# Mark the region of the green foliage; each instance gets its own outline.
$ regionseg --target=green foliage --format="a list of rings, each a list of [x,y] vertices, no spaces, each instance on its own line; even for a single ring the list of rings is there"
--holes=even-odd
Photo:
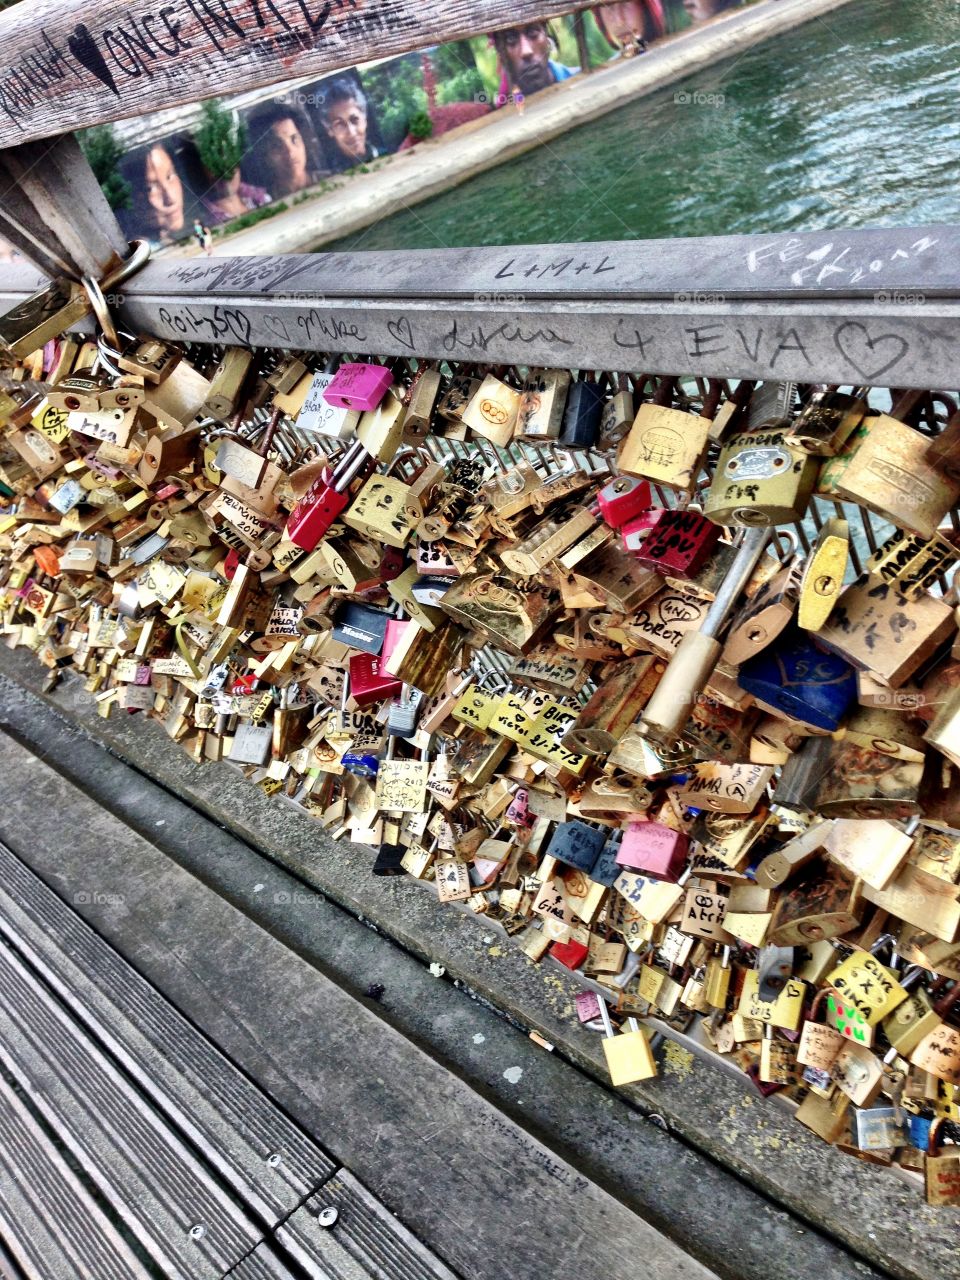
[[[435,66],[438,80],[440,82],[452,79],[465,70],[477,70],[472,47],[469,38],[440,45],[429,52]]]
[[[408,133],[410,120],[419,112],[426,111],[428,104],[422,81],[422,73],[419,56],[403,58],[378,68],[366,78],[365,84],[385,148],[389,151],[395,150]]]
[[[432,136],[434,129],[433,122],[427,111],[419,111],[410,119],[408,131],[411,136],[418,141],[423,140]]]
[[[111,209],[116,210],[130,207],[132,196],[131,186],[118,170],[118,164],[124,153],[111,125],[106,124],[93,127],[78,135],[81,147],[106,197]]]
[[[246,126],[216,98],[203,102],[201,106],[202,120],[193,136],[201,162],[212,180],[217,181],[229,178],[239,166],[247,148],[248,140]]]
[[[461,69],[457,74],[443,80],[438,84],[438,103],[443,105],[455,102],[466,102],[475,101],[484,91],[483,79],[475,65]]]

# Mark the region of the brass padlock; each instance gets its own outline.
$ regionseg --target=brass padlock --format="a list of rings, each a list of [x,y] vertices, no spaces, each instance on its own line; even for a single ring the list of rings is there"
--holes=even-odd
[[[788,419],[772,419],[758,428],[731,436],[722,447],[704,507],[704,514],[716,523],[725,526],[770,527],[803,519],[820,468],[817,460],[801,450],[790,447],[786,442]]]
[[[960,481],[954,481],[936,471],[925,458],[930,439],[889,414],[867,415],[855,430],[842,451],[823,466],[817,485],[817,494],[858,504],[900,527],[928,538],[933,537],[944,517],[960,496]]]
[[[521,393],[491,374],[485,378],[463,410],[461,419],[475,434],[487,439],[496,445],[503,447],[510,443],[514,434],[521,402]]]
[[[814,392],[788,430],[786,437],[787,444],[816,456],[831,457],[836,455],[863,420],[868,410],[865,386],[842,394],[837,387]]]
[[[556,594],[535,579],[522,589],[512,580],[490,572],[481,572],[463,576],[452,585],[440,602],[440,608],[455,621],[479,637],[482,643],[490,643],[515,656],[529,651],[544,628],[557,612],[558,604]]]
[[[664,379],[653,400],[640,406],[629,432],[621,445],[617,458],[619,470],[625,474],[643,477],[677,491],[690,493],[694,490],[704,461],[709,440],[710,419],[669,407],[676,379]]]
[[[817,641],[858,669],[867,671],[884,684],[896,689],[904,684],[939,647],[955,633],[956,625],[953,610],[941,600],[929,594],[922,594],[911,600],[900,594],[895,587],[872,578],[860,578],[843,591],[827,622],[817,635]]]
[[[806,562],[799,590],[797,621],[801,629],[818,632],[827,620],[840,595],[850,555],[848,522],[838,517],[831,517],[821,527],[816,544]]]
[[[865,567],[868,573],[891,585],[907,599],[914,599],[931,589],[944,574],[960,560],[960,549],[939,533],[928,538],[897,528],[891,535],[871,556]]]
[[[520,401],[516,429],[516,438],[532,440],[557,438],[562,424],[571,377],[569,371],[542,368],[530,369],[525,381]]]
[[[0,317],[0,346],[18,358],[26,357],[44,346],[47,341],[59,337],[90,313],[91,305],[85,289],[73,280],[55,279]]]
[[[407,484],[392,476],[375,474],[367,480],[342,518],[344,523],[364,535],[392,547],[402,548],[406,545],[423,516],[422,507]]]

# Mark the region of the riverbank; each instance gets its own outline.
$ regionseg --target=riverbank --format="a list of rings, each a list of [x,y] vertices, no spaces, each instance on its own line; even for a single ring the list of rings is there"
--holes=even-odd
[[[552,87],[529,100],[522,115],[508,108],[372,165],[368,173],[357,173],[331,189],[241,231],[217,237],[217,251],[244,256],[309,252],[336,239],[360,231],[403,207],[410,208],[485,171],[532,150],[585,123],[702,70],[708,77],[698,91],[708,94],[717,91],[712,79],[722,61],[848,4],[851,0],[762,0],[757,5],[723,14],[702,26],[666,38],[641,57],[613,62],[583,77]],[[196,248],[170,251],[175,256],[195,255]]]

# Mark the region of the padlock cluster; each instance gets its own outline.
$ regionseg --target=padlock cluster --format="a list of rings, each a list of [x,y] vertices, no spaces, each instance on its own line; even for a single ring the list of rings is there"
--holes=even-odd
[[[542,369],[493,370],[227,349],[211,368],[199,353],[147,338],[122,339],[114,349],[50,335],[21,311],[0,321],[8,357],[1,411],[3,630],[9,646],[28,646],[51,671],[77,670],[103,713],[147,713],[198,762],[230,760],[262,788],[302,805],[329,834],[375,848],[374,874],[411,876],[505,931],[532,961],[561,964],[582,980],[578,1019],[601,1040],[616,1085],[656,1075],[652,1033],[683,1034],[731,1059],[761,1092],[797,1101],[797,1119],[829,1142],[870,1161],[924,1169],[931,1203],[960,1203],[960,1161],[949,1142],[960,1116],[960,650],[951,573],[960,555],[953,522],[960,488],[949,399],[923,392],[894,393],[885,413],[873,391],[581,375]]]

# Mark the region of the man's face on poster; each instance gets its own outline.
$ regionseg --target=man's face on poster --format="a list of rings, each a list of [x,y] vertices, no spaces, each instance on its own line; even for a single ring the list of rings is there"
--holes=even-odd
[[[147,155],[144,170],[144,187],[147,202],[152,212],[156,228],[161,232],[174,233],[182,230],[184,219],[184,198],[182,184],[171,157],[164,147],[151,148]]]
[[[503,33],[502,42],[503,55],[512,84],[516,86],[525,94],[534,93],[553,83],[553,75],[549,65],[550,41],[545,23],[531,23],[524,26],[510,29]]]
[[[265,157],[272,174],[276,191],[272,194],[284,194],[301,189],[308,184],[306,145],[295,120],[288,117],[274,122],[270,127],[265,143]]]
[[[366,157],[368,120],[366,108],[354,99],[345,99],[333,104],[326,112],[324,122],[327,133],[345,156],[353,160],[362,160]]]
[[[645,29],[644,5],[636,0],[623,0],[623,2],[610,3],[601,6],[601,13],[607,30],[614,41],[621,42],[633,36],[642,36]]]

